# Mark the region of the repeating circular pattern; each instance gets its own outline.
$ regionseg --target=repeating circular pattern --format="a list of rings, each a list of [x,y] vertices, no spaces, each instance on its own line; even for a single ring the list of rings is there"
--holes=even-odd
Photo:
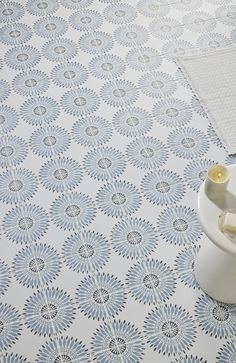
[[[10,269],[6,263],[6,262],[0,259],[0,296],[4,295],[8,288],[10,284],[11,280],[11,274]]]
[[[3,219],[3,230],[7,238],[17,243],[27,243],[35,241],[42,237],[46,232],[48,228],[49,224],[48,217],[46,211],[41,207],[36,205],[28,204],[30,205],[25,205],[12,209],[7,213]]]
[[[196,10],[201,7],[202,3],[202,0],[181,0],[179,1],[171,4],[171,5],[178,10],[185,11],[192,11]]]
[[[3,106],[0,106],[0,134],[5,134],[12,131],[17,125],[18,123],[18,116],[16,110],[11,107],[5,105],[1,105]]]
[[[101,96],[105,102],[109,105],[116,107],[122,107],[128,106],[135,102],[138,98],[139,94],[138,90],[132,82],[125,80],[117,80],[115,83],[111,81],[103,85],[101,89]]]
[[[180,39],[181,40],[177,39],[179,40],[175,40],[167,42],[163,45],[162,50],[162,54],[168,59],[173,60],[173,58],[186,56],[189,55],[195,54],[196,50],[196,49],[193,44],[187,41]]]
[[[112,275],[103,273],[101,275],[100,273],[94,277],[90,276],[86,277],[79,285],[76,291],[76,301],[78,306],[82,313],[90,318],[101,320],[107,319],[112,317],[113,318],[124,308],[126,300],[125,290],[122,282]]]
[[[26,361],[26,358],[22,358],[24,357],[17,355],[19,354],[10,353],[5,354],[7,355],[2,356],[2,363],[28,363],[28,361]]]
[[[102,145],[109,141],[112,135],[112,129],[110,124],[104,118],[97,116],[91,116],[80,120],[80,121],[75,123],[72,128],[72,134],[75,141],[79,144],[84,146],[93,147],[97,146]]]
[[[231,5],[225,6],[225,5],[220,7],[216,10],[215,15],[215,16],[220,19],[218,20],[224,24],[231,26],[236,26],[236,5]]]
[[[142,180],[141,185],[144,196],[151,202],[158,205],[169,205],[180,201],[183,197],[185,193],[185,188],[184,184],[182,180],[178,174],[172,171],[166,170],[159,170],[155,172],[153,171],[146,175]]]
[[[172,363],[207,363],[207,361],[202,358],[203,357],[199,358],[197,356],[189,355],[191,356],[186,355],[179,358],[180,359],[176,358],[173,362],[172,360]]]
[[[197,97],[197,96],[194,95],[191,99],[191,105],[194,110],[195,111],[200,115],[203,117],[207,117],[206,111],[205,111],[204,107],[201,102]],[[214,131],[212,127],[211,126],[211,125],[208,126]]]
[[[158,240],[157,233],[154,227],[147,221],[140,218],[129,218],[122,221],[116,224],[112,230],[111,235],[111,240],[112,246],[117,253],[122,256],[127,258],[136,259],[146,257],[157,247]]]
[[[224,147],[221,140],[219,138],[211,124],[209,124],[207,128],[207,135],[212,143],[216,145],[221,148],[225,148]]]
[[[158,19],[153,20],[150,24],[149,27],[150,32],[152,33],[154,37],[159,38],[165,40],[172,40],[173,38],[177,38],[181,36],[183,33],[183,27],[179,22],[174,19],[170,18],[166,18],[161,21]]]
[[[192,13],[188,14],[186,14],[183,18],[183,23],[185,24],[186,28],[192,31],[201,33],[208,32],[209,32],[215,29],[217,24],[215,19],[210,14],[200,11]]]
[[[28,0],[27,5],[27,9],[30,14],[38,16],[46,16],[55,12],[58,10],[59,6],[58,0]]]
[[[53,222],[60,228],[67,230],[72,230],[78,228],[84,227],[91,223],[94,218],[96,213],[96,209],[93,201],[90,197],[84,194],[75,192],[67,195],[63,195],[59,197],[52,203],[51,210],[51,217]]]
[[[47,189],[56,192],[65,192],[69,190],[73,189],[79,185],[82,179],[82,169],[78,163],[74,160],[68,157],[60,157],[62,158],[52,159],[47,162],[41,167],[39,175],[42,183]]]
[[[58,275],[60,271],[61,267],[60,257],[57,252],[53,247],[42,244],[35,244],[25,248],[16,254],[13,263],[13,271],[17,281],[28,288],[39,288],[43,285],[51,283]]]
[[[129,293],[137,300],[141,303],[148,304],[153,304],[157,303],[161,301],[164,302],[170,298],[173,294],[175,290],[176,286],[174,275],[170,267],[161,261],[152,259],[150,260],[148,259],[141,262],[136,263],[128,272],[126,276],[126,282]]]
[[[52,157],[60,154],[67,150],[70,144],[70,139],[69,135],[66,130],[60,127],[56,126],[47,126],[45,129],[45,127],[37,129],[31,136],[30,141],[30,145],[33,152],[38,155],[44,157]]]
[[[185,309],[180,306],[169,304],[171,305],[165,305],[161,308],[157,308],[151,311],[146,318],[144,327],[147,339],[152,348],[159,353],[166,354],[164,355],[171,356],[169,355],[175,356],[179,351],[184,352],[192,347],[195,341],[196,337],[196,328],[193,322],[193,319],[189,313]]]
[[[126,24],[128,25],[123,25],[116,29],[114,33],[114,37],[117,42],[124,46],[129,47],[136,47],[142,45],[148,41],[149,37],[147,30],[143,27],[139,25],[135,24]]]
[[[224,344],[223,343],[222,349],[221,347],[216,358],[216,362],[219,363],[232,363],[235,361],[236,357],[236,351],[235,344],[232,342],[228,342]]]
[[[62,96],[61,100],[62,106],[66,112],[74,116],[83,116],[94,112],[98,109],[100,102],[100,101],[97,95],[93,90],[85,88],[81,88],[76,90],[71,90],[67,92]]]
[[[21,138],[16,136],[8,135],[10,136],[4,136],[0,138],[0,166],[3,167],[10,167],[15,166],[23,162],[27,155],[28,151],[27,145],[25,141]]]
[[[78,12],[72,13],[69,18],[69,21],[72,27],[73,27],[77,30],[82,31],[89,31],[94,30],[98,28],[102,25],[103,20],[101,15],[96,11],[92,10],[83,10]]]
[[[155,98],[162,97],[162,98],[167,97],[173,94],[176,90],[177,86],[175,81],[174,81],[173,77],[166,73],[154,71],[145,74],[140,78],[139,82],[139,86],[142,92],[147,96]]]
[[[168,158],[168,152],[166,146],[159,140],[152,137],[142,137],[144,138],[134,140],[133,142],[129,144],[126,151],[127,157],[131,164],[139,168],[149,170],[147,169],[152,169],[157,168],[165,164]]]
[[[0,323],[1,328],[0,335],[0,347],[1,351],[2,351],[12,346],[18,339],[21,333],[22,328],[22,324],[20,320],[20,315],[16,308],[12,306],[5,303],[5,304],[1,302],[0,305],[0,319],[1,325]]]
[[[32,98],[24,102],[22,106],[21,107],[21,115],[25,122],[29,123],[31,125],[35,126],[44,125],[44,126],[51,122],[52,122],[58,117],[60,112],[59,107],[59,106],[56,102],[56,101],[49,97],[41,96],[40,96],[36,98]]]
[[[4,80],[0,80],[0,102],[4,101],[10,94],[10,87],[8,83]]]
[[[153,107],[153,117],[161,124],[168,127],[179,127],[184,126],[189,123],[192,117],[192,112],[191,108],[187,103],[183,101],[178,99],[168,98],[167,100],[163,100],[160,102],[156,103]]]
[[[107,180],[118,177],[124,172],[126,165],[125,159],[123,154],[119,151],[113,148],[109,147],[104,147],[99,149],[94,149],[87,153],[84,159],[84,167],[87,172],[92,178],[100,180]]]
[[[87,273],[100,270],[108,261],[110,257],[110,251],[109,244],[105,237],[97,232],[87,230],[89,231],[81,231],[81,232],[71,236],[64,243],[62,252],[64,260],[67,266],[74,271],[78,272]]]
[[[8,66],[9,67],[16,70],[22,70],[29,69],[33,67],[39,63],[40,59],[40,55],[39,51],[35,48],[31,46],[27,45],[21,45],[23,46],[19,46],[12,48],[6,52],[4,60]]]
[[[133,325],[130,322],[117,320],[119,321],[112,321],[110,324],[106,323],[98,328],[94,334],[92,338],[92,351],[94,358],[97,363],[108,363],[112,362],[117,363],[121,361],[128,363],[136,362],[137,363],[141,362],[143,357],[145,347],[142,336],[138,329]]]
[[[79,40],[79,45],[81,49],[85,52],[92,54],[102,54],[110,50],[113,46],[113,41],[112,37],[108,34],[104,32],[98,31],[94,32],[90,32],[83,35],[81,37]]]
[[[109,79],[113,80],[113,79],[121,76],[125,71],[125,64],[123,60],[119,57],[115,55],[109,54],[106,54],[102,55],[92,59],[89,65],[90,72],[96,77],[102,79],[106,80]]]
[[[61,87],[67,87],[78,86],[85,82],[86,81],[88,77],[88,73],[85,67],[79,63],[73,62],[68,62],[65,64],[63,63],[55,66],[52,71],[51,74],[52,79],[56,85],[60,86]]]
[[[146,133],[151,129],[153,124],[152,119],[148,112],[143,109],[136,107],[131,108],[125,108],[120,110],[114,115],[113,120],[113,124],[116,130],[122,135],[129,137],[137,137]]]
[[[209,143],[207,139],[205,134],[201,131],[194,128],[187,127],[183,129],[182,128],[173,131],[169,134],[167,142],[170,149],[173,153],[182,158],[190,159],[197,158],[202,156],[206,153],[209,148]]]
[[[69,9],[73,9],[74,10],[83,8],[87,7],[92,4],[93,0],[60,0],[61,4],[65,7]]]
[[[34,30],[36,34],[44,38],[51,38],[60,36],[65,34],[68,28],[67,22],[62,18],[60,17],[52,16],[54,17],[46,18],[42,18],[38,20],[34,23]]]
[[[165,241],[173,244],[178,245],[192,244],[198,241],[202,233],[201,229],[196,212],[192,209],[184,206],[179,206],[181,207],[169,208],[162,211],[158,218],[157,224],[159,232],[162,237]]]
[[[139,0],[137,6],[138,9],[140,13],[147,17],[155,18],[159,17],[163,17],[167,15],[169,13],[170,9],[169,5],[166,0]]]
[[[177,273],[179,278],[184,284],[193,289],[199,288],[199,287],[196,280],[193,269],[194,269],[194,265],[195,259],[199,250],[199,246],[191,246],[191,248],[188,248],[181,251],[180,252],[177,256],[175,262],[175,269]]]
[[[196,160],[193,162],[191,162],[185,167],[184,171],[184,175],[185,179],[190,187],[195,191],[198,192],[199,189],[201,185],[205,179],[207,175],[207,171],[214,163],[214,161],[206,159],[201,159],[200,160]]]
[[[22,5],[20,3],[9,1],[10,2],[0,4],[0,23],[14,22],[19,20],[24,14],[24,9]]]
[[[236,324],[236,312],[235,305],[231,304],[225,304],[212,299],[206,295],[202,295],[197,301],[195,307],[195,314],[199,325],[203,331],[211,336],[222,339],[235,334]]]
[[[158,52],[154,49],[147,47],[144,47],[140,48],[136,48],[132,49],[127,53],[126,58],[127,63],[134,69],[140,71],[150,71],[155,69],[161,65],[162,61],[162,59]]]
[[[7,45],[17,45],[24,43],[29,40],[32,36],[32,32],[30,27],[28,25],[21,23],[15,23],[13,28],[11,24],[6,25],[1,28],[0,31],[0,42]]]
[[[54,287],[50,288],[49,287],[42,291],[38,291],[28,298],[25,305],[24,310],[24,314],[26,326],[35,334],[46,336],[49,336],[53,334],[60,333],[64,331],[71,325],[75,315],[75,311],[73,302],[71,298],[68,293],[63,290]]]
[[[97,195],[97,201],[100,208],[106,215],[114,217],[123,217],[128,216],[137,211],[141,204],[141,198],[138,189],[132,184],[128,182],[124,181],[114,181],[113,183],[107,184],[100,188]]]
[[[42,52],[45,58],[46,58],[51,61],[60,62],[67,61],[74,57],[77,53],[77,44],[73,41],[69,39],[64,38],[56,38],[58,39],[53,39],[44,44],[42,48]]]
[[[24,169],[13,169],[7,171],[0,175],[0,200],[5,203],[9,204],[24,202],[28,200],[33,197],[36,192],[38,188],[38,183],[36,177],[30,170]]]
[[[135,9],[131,5],[123,3],[114,3],[109,5],[105,8],[103,13],[106,20],[112,23],[121,25],[122,24],[126,24],[131,22],[137,17],[137,13]]]
[[[66,336],[66,337],[61,336],[61,337],[54,339],[53,338],[46,342],[40,349],[37,356],[36,361],[38,363],[64,362],[74,362],[78,361],[78,357],[80,363],[87,363],[91,362],[89,358],[89,354],[88,350],[82,342],[75,338],[70,337]]]
[[[14,78],[13,83],[13,87],[15,92],[21,95],[30,97],[40,95],[48,89],[49,85],[49,81],[47,76],[44,72],[37,70],[33,70],[25,72],[19,74]]]
[[[215,33],[210,33],[202,35],[197,39],[197,46],[202,49],[207,51],[212,50],[221,49],[219,48],[224,48],[231,45],[231,43],[230,39],[225,36],[221,34]]]

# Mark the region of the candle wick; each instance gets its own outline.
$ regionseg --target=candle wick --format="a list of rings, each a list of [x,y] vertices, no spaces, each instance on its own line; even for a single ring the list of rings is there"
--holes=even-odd
[[[221,176],[221,173],[218,173],[218,178],[222,177]]]

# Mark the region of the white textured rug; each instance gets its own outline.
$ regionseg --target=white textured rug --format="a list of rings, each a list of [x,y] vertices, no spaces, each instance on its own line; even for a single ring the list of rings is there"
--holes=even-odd
[[[180,58],[177,60],[179,65],[185,73],[186,76],[189,80],[206,109],[211,119],[212,125],[222,142],[225,146],[229,154],[236,154],[236,47],[234,47],[202,55]]]

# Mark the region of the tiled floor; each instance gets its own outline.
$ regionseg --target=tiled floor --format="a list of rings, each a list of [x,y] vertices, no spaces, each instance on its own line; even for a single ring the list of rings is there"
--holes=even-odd
[[[173,60],[173,56],[211,50],[232,45],[236,39],[236,6],[232,1],[172,0],[131,0],[124,2],[104,0],[31,0],[5,1],[0,2],[1,39],[0,122],[0,160],[1,240],[0,291],[2,295],[0,309],[0,361],[6,363],[86,363],[93,360],[98,363],[164,363],[168,362],[201,363],[236,363],[236,306],[217,303],[208,297],[199,289],[193,274],[193,260],[204,237],[195,214],[197,193],[207,168],[215,161],[232,163],[236,158],[229,158],[215,134],[198,100]]]

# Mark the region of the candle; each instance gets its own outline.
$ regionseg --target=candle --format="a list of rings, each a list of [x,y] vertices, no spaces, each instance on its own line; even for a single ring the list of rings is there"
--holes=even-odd
[[[224,197],[227,187],[229,180],[229,172],[227,168],[223,165],[213,165],[213,166],[209,168],[205,182],[205,192],[208,197],[213,200],[216,200]]]

